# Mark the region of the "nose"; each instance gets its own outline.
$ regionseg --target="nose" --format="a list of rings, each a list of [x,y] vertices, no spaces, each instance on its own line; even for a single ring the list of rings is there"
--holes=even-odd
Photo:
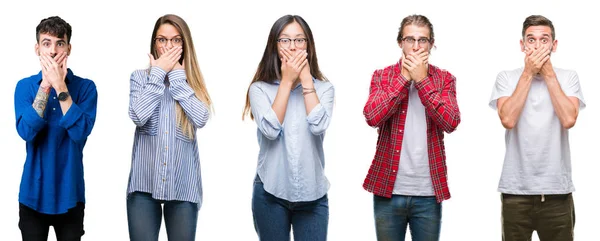
[[[420,49],[420,45],[419,45],[418,41],[416,41],[412,44],[412,48],[414,52],[418,51]]]
[[[50,53],[53,57],[56,53],[56,45],[51,45],[50,49]]]

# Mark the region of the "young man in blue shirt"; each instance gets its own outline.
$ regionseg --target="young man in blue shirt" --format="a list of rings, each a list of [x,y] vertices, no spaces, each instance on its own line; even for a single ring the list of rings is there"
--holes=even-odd
[[[61,18],[56,16],[43,19],[36,28],[36,41],[35,50],[40,59],[41,71],[37,74],[23,79],[18,82],[15,93],[15,111],[17,132],[26,142],[27,154],[20,186],[19,199],[19,226],[24,241],[47,240],[49,227],[53,225],[58,241],[79,240],[84,233],[83,222],[85,201],[82,153],[88,136],[91,132],[94,125],[97,105],[97,91],[93,81],[75,76],[71,70],[66,67],[71,48],[71,26]]]

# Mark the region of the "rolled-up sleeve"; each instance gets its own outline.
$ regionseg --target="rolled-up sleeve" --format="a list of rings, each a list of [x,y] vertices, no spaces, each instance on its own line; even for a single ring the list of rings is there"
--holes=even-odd
[[[283,126],[279,121],[276,114],[272,108],[272,101],[268,97],[266,93],[260,88],[260,82],[255,82],[257,83],[252,84],[249,90],[249,98],[251,107],[251,111],[254,117],[257,124],[258,128],[264,136],[270,140],[274,140],[278,138],[283,128]]]
[[[328,83],[329,85],[319,97],[320,103],[315,106],[308,115],[306,119],[309,125],[309,128],[312,134],[319,135],[325,132],[328,127],[331,120],[334,102],[334,86]]]

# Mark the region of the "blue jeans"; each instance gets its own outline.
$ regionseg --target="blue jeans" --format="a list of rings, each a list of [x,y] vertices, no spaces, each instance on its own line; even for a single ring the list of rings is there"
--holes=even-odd
[[[391,199],[374,195],[374,211],[377,241],[404,241],[406,232],[407,224],[410,228],[411,236],[413,241],[439,241],[441,226],[442,208],[441,203],[437,203],[436,198],[432,196],[413,196],[393,195]]]
[[[165,201],[153,199],[150,193],[134,192],[127,195],[127,212],[130,241],[157,241],[159,236],[163,208],[160,204],[164,204],[164,216],[168,240],[173,241],[191,241],[195,240],[196,229],[198,214],[198,204],[184,201]]]
[[[263,187],[263,184],[257,176],[255,181],[252,202],[252,209],[254,221],[254,225],[260,241],[290,241],[290,225],[293,229],[294,241],[325,241],[327,238],[327,232],[329,212],[328,209],[328,199],[326,195],[314,201],[304,202],[290,202],[286,200],[278,198],[266,192]]]

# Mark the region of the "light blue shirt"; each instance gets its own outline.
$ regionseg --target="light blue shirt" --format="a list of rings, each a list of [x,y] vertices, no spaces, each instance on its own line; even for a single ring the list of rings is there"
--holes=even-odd
[[[271,84],[263,81],[258,81],[251,85],[249,95],[252,113],[258,126],[257,135],[260,150],[258,160],[257,173],[264,184],[265,191],[279,198],[292,202],[314,201],[324,196],[329,188],[329,182],[324,174],[324,157],[323,144],[325,133],[331,120],[334,101],[334,86],[329,82],[321,81],[313,79],[315,91],[320,101],[307,116],[301,84],[292,89],[289,99],[284,119],[284,123],[280,123],[272,107],[279,87],[279,80]]]
[[[210,115],[207,106],[195,96],[193,89],[188,85],[184,70],[174,70],[168,73],[157,67],[152,67],[150,73],[146,70],[138,70],[132,73],[129,111],[129,115],[136,126],[132,157],[131,169],[127,193],[138,191],[142,192],[151,193],[153,198],[159,200],[169,200],[186,201],[196,203],[200,206],[202,199],[202,187],[199,155],[196,135],[192,138],[187,137],[177,125],[175,102],[180,104],[189,120],[193,123],[194,129],[203,127]]]

